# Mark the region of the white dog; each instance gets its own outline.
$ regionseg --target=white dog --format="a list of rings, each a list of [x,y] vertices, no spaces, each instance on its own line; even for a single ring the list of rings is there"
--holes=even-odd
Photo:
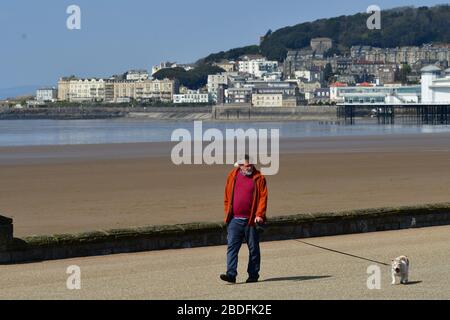
[[[406,284],[408,283],[409,271],[409,267],[410,265],[408,257],[404,256],[400,256],[392,261],[392,270],[391,268],[392,276],[392,285],[396,285],[396,278],[399,277],[400,279],[400,283],[402,284]]]

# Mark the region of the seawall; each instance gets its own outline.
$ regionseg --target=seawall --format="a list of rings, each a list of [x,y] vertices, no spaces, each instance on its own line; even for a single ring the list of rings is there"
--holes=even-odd
[[[169,107],[146,107],[138,106],[134,107],[114,106],[106,105],[102,106],[96,105],[88,105],[81,107],[70,106],[56,107],[24,108],[25,109],[3,108],[0,109],[0,120],[37,119],[69,120],[82,119],[101,119],[120,118],[124,117],[154,120],[184,121],[197,120],[238,121],[283,121],[316,120],[333,121],[337,120],[337,108],[334,106],[305,106],[289,108],[238,106],[229,105],[223,106],[209,106],[177,107],[173,106]]]
[[[78,234],[69,234],[25,237],[21,239],[13,238],[13,220],[0,216],[0,263],[5,264],[58,259],[157,250],[191,248],[206,246],[226,245],[226,225],[222,223],[195,223],[178,225],[138,227],[134,228],[110,230],[102,230]],[[450,225],[450,203],[443,203],[408,207],[384,208],[339,212],[317,213],[306,213],[269,219],[265,232],[261,235],[262,241],[273,241],[372,232],[446,225]]]
[[[156,120],[188,121],[201,120],[210,120],[212,113],[212,107],[153,107],[144,109],[132,110],[127,113],[126,117],[131,118],[147,119]]]
[[[281,108],[277,107],[265,107],[239,106],[227,105],[225,106],[214,106],[212,110],[212,117],[214,120],[227,121],[234,121],[238,120],[245,121],[275,121],[298,120],[320,120],[337,121],[337,106],[305,106]]]

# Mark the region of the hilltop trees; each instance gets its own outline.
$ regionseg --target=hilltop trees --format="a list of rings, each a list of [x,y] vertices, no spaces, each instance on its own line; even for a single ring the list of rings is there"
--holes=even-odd
[[[349,48],[354,45],[370,45],[385,48],[403,46],[419,46],[426,43],[437,42],[450,43],[450,5],[439,5],[441,6],[416,8],[412,7],[405,7],[382,11],[382,30],[369,30],[365,24],[369,15],[365,13],[318,20],[280,29],[266,35],[260,46],[250,46],[210,55],[204,60],[210,62],[225,59],[235,59],[241,55],[259,53],[271,60],[283,61],[289,49],[300,49],[308,47],[312,38],[321,37],[330,37],[338,48]]]
[[[160,70],[153,75],[154,78],[161,80],[167,78],[173,80],[175,79],[179,81],[181,85],[193,90],[197,90],[206,85],[207,81],[208,75],[213,74],[217,74],[225,71],[221,68],[217,67],[206,64],[202,64],[191,70],[187,71],[183,68],[178,67],[176,68],[169,68]]]

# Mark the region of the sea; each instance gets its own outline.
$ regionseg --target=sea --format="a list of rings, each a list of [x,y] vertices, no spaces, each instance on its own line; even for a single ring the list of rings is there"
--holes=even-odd
[[[195,124],[191,121],[162,121],[139,119],[121,118],[117,119],[93,120],[6,120],[0,121],[0,147],[23,146],[79,145],[84,144],[106,144],[152,142],[166,142],[171,141],[173,132],[178,129],[188,130],[193,135]],[[225,137],[226,129],[265,129],[269,130],[278,129],[282,138],[322,137],[335,136],[370,136],[396,134],[440,133],[450,131],[450,125],[388,124],[379,124],[375,121],[363,120],[352,125],[333,121],[295,121],[273,122],[230,122],[202,121],[203,132],[209,129],[219,129]]]

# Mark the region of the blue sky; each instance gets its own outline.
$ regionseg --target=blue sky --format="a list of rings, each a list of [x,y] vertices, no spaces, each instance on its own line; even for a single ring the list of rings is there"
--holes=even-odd
[[[163,61],[192,62],[210,53],[245,45],[256,44],[259,37],[269,29],[275,30],[282,27],[320,18],[363,12],[369,5],[376,4],[383,9],[407,5],[419,6],[440,4],[446,1],[356,0],[325,1],[281,0],[276,1],[256,0],[230,0],[226,1],[210,0],[166,0],[162,1],[144,0],[26,0],[1,0],[0,5],[0,89],[24,86],[54,85],[60,76],[74,74],[81,76],[107,76],[134,68],[150,69],[152,65]],[[70,31],[66,28],[66,9],[71,3],[81,7],[82,30]]]

